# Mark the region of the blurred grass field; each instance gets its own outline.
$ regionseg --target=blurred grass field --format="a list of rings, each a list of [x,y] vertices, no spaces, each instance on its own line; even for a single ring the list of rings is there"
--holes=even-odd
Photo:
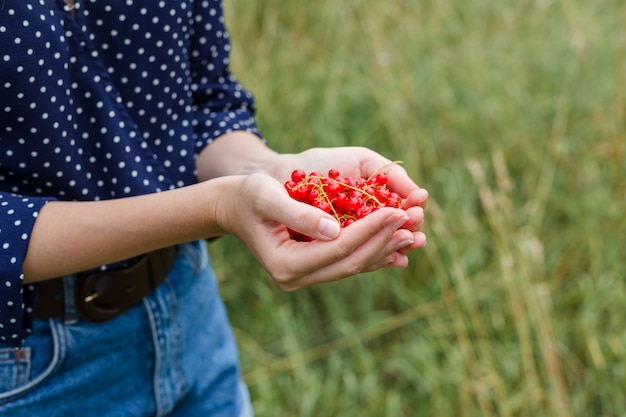
[[[626,70],[626,3],[620,0],[475,0],[470,2],[443,0],[315,0],[224,0],[233,45],[232,60],[238,79],[257,96],[259,125],[273,148],[290,153],[314,146],[364,145],[399,161],[431,195],[426,215],[427,247],[411,255],[408,269],[382,271],[286,294],[278,289],[240,242],[227,236],[209,245],[240,346],[244,376],[250,387],[257,416],[347,417],[428,416],[626,416]]]

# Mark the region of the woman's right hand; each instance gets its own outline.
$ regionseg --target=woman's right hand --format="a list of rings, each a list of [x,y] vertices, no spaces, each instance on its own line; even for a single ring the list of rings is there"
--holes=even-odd
[[[405,267],[408,262],[406,254],[425,245],[426,241],[425,235],[420,231],[424,213],[422,207],[416,206],[407,210],[390,208],[382,208],[342,230],[331,215],[319,209],[292,199],[287,193],[282,184],[269,175],[256,173],[244,176],[223,177],[219,180],[232,182],[220,200],[215,214],[217,222],[223,230],[236,236],[244,242],[281,288],[291,291],[318,283],[336,280],[386,267]],[[315,238],[313,242],[301,242],[291,239],[287,227]]]

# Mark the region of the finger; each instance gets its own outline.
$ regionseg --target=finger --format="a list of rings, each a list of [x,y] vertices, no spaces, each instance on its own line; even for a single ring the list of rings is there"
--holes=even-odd
[[[393,231],[393,228],[384,228],[369,239],[349,253],[339,258],[334,262],[329,263],[314,269],[300,279],[297,286],[302,287],[318,283],[334,281],[351,276],[377,268],[379,264],[382,264],[384,259],[395,253],[394,258],[394,263],[396,257],[400,260],[404,255],[397,251],[403,247],[414,244],[413,233],[403,229]],[[356,226],[358,222],[346,228],[345,231]],[[329,242],[321,242],[322,245],[329,245]],[[341,237],[337,241],[332,242],[333,244],[338,242]]]
[[[416,206],[419,206],[426,209],[427,202],[429,197],[428,191],[422,188],[417,188],[410,191],[408,195],[403,199],[402,203],[402,207],[405,209]]]
[[[409,219],[402,226],[402,228],[415,232],[421,230],[423,225],[424,217],[424,211],[422,207],[416,206],[417,207],[412,207],[406,210],[407,214],[409,215]]]
[[[304,203],[298,202],[290,198],[292,201],[281,206],[283,211],[277,215],[275,220],[295,231],[319,240],[326,241],[334,239],[339,235],[341,228],[340,224],[334,217],[320,209]]]
[[[276,248],[267,248],[268,251],[282,251],[283,255],[278,259],[275,254],[267,253],[267,259],[276,261],[278,263],[266,265],[269,271],[278,271],[279,275],[273,274],[274,278],[285,283],[292,280],[297,280],[317,271],[325,271],[315,275],[320,276],[328,272],[328,276],[319,278],[325,281],[338,279],[346,273],[339,271],[329,271],[326,267],[351,256],[357,251],[363,251],[364,246],[369,254],[362,255],[358,260],[368,256],[372,258],[377,256],[381,249],[394,233],[408,218],[403,210],[384,208],[376,211],[364,218],[343,229],[338,238],[332,241],[295,242],[289,238]],[[291,261],[287,264],[283,263],[286,256]],[[354,268],[360,267],[355,261]],[[360,260],[361,264],[365,264],[365,260]]]
[[[388,185],[391,190],[399,194],[403,198],[402,207],[406,209],[413,206],[421,206],[425,208],[429,197],[428,191],[418,186],[408,175],[407,171],[402,167],[396,164],[391,164],[388,169],[382,171],[386,172],[388,177]]]
[[[388,254],[367,266],[363,272],[371,272],[379,269],[383,267],[398,267],[402,268],[408,266],[408,259],[407,254],[426,245],[426,237],[424,233],[420,232],[415,232],[408,236],[407,235],[408,231],[404,229],[401,229],[397,232],[396,232],[385,249],[380,254]]]
[[[257,202],[257,210],[261,212],[264,218],[282,224],[291,229],[316,239],[325,240],[330,240],[336,238],[340,231],[340,226],[334,217],[318,208],[312,206],[298,201],[290,197],[282,185],[278,181],[270,180],[265,176],[259,179],[259,184],[252,185],[265,191],[259,195]]]
[[[414,191],[420,189],[420,188],[409,176],[406,170],[401,166],[397,164],[390,164],[388,168],[383,169],[382,172],[386,172],[388,179],[388,187],[393,191],[397,193],[405,199]]]
[[[405,255],[415,250],[425,247],[427,243],[427,239],[426,235],[422,232],[414,232],[414,240],[413,244],[405,247],[398,250],[398,252]]]
[[[406,267],[408,263],[408,258],[406,258],[406,254],[425,245],[425,235],[420,232],[416,232],[412,233],[405,229],[399,229],[393,236],[383,249],[379,253],[380,257],[373,257],[363,272],[371,272],[385,266],[402,267]]]
[[[404,268],[408,266],[409,261],[408,256],[399,252],[394,252],[388,256],[378,263],[370,266],[362,272],[373,272],[383,268],[389,267]]]

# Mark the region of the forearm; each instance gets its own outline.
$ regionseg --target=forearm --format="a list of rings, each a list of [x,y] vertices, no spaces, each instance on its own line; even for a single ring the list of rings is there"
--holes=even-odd
[[[237,180],[233,175],[261,171],[277,154],[266,146],[257,136],[244,132],[233,132],[212,143],[199,156],[197,162],[200,183],[175,190],[134,197],[92,202],[51,202],[45,205],[40,212],[31,236],[26,257],[23,266],[25,282],[34,282],[74,273],[132,257],[169,245],[226,234],[219,224],[216,211],[228,191],[223,187],[232,187]]]
[[[224,187],[229,187],[235,178],[224,178],[175,190],[141,196],[94,202],[50,202],[42,208],[32,233],[23,267],[25,282],[33,282],[95,268],[101,265],[126,259],[156,249],[175,244],[225,234],[216,215]]]

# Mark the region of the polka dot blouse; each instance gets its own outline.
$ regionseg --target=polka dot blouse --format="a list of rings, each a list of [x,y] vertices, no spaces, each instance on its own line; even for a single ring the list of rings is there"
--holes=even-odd
[[[221,0],[76,0],[75,18],[63,0],[1,0],[0,5],[0,244],[0,343],[19,346],[31,330],[36,286],[22,284],[22,266],[33,225],[42,206],[49,200],[98,200],[156,192],[195,183],[194,160],[201,149],[220,135],[233,130],[246,130],[259,135],[253,118],[254,104],[252,96],[240,86],[229,70],[229,38],[225,28]]]

